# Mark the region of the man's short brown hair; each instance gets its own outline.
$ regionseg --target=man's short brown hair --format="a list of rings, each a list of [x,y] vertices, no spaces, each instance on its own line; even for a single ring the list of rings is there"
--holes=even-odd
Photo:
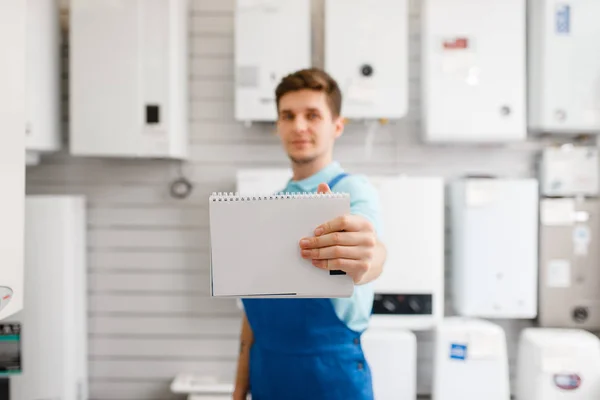
[[[278,110],[281,97],[288,93],[305,89],[319,91],[325,93],[330,110],[334,118],[340,116],[341,112],[342,95],[337,82],[331,76],[321,69],[315,68],[303,69],[290,74],[283,78],[276,89],[276,105]]]

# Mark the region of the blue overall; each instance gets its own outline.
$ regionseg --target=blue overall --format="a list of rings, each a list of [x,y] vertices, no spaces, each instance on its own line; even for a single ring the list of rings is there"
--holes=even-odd
[[[337,315],[330,299],[325,298],[307,299],[284,298],[286,299],[244,299],[243,304],[250,325],[254,334],[254,343],[251,348],[249,369],[250,391],[253,400],[373,400],[371,371],[362,351],[361,340],[361,333],[350,329]],[[347,174],[342,173],[329,182],[330,189]]]

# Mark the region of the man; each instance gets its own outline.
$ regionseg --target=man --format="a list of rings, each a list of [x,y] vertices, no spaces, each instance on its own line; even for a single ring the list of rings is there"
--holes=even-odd
[[[371,312],[374,293],[370,283],[380,275],[386,255],[384,245],[377,239],[380,228],[380,210],[375,188],[363,176],[346,174],[338,163],[333,161],[333,144],[345,129],[341,115],[341,94],[337,83],[326,73],[317,69],[308,69],[295,72],[282,80],[276,90],[278,134],[291,162],[294,175],[282,192],[313,192],[326,193],[332,190],[349,193],[351,198],[351,215],[343,216],[315,227],[314,236],[299,239],[299,250],[304,258],[310,259],[315,267],[327,270],[342,270],[352,278],[355,284],[355,292],[351,298],[315,299],[243,299],[245,313],[242,325],[241,340],[234,399],[245,399],[249,392],[254,400],[373,400],[373,394],[370,368],[365,360],[360,341],[361,334],[366,329]]]

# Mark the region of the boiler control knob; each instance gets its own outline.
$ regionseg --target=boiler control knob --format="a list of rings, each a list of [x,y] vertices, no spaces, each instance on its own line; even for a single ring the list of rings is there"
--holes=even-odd
[[[396,307],[395,306],[393,302],[389,300],[384,300],[383,303],[384,308],[389,311],[394,311]]]
[[[373,73],[373,67],[370,65],[366,64],[361,67],[361,71],[362,75],[367,76],[367,77],[372,75]]]
[[[411,298],[410,300],[409,298],[409,305],[412,310],[416,312],[421,312],[422,308],[422,306],[419,300],[415,298]]]

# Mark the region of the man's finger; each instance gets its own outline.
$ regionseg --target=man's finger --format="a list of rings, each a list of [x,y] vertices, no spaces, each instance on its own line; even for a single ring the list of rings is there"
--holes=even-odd
[[[317,193],[322,193],[324,194],[331,193],[331,189],[329,187],[327,183],[322,183],[318,185]]]
[[[314,232],[316,236],[321,236],[328,233],[344,231],[349,232],[358,232],[365,229],[370,223],[365,219],[352,215],[345,215],[336,218],[321,225],[316,228]]]
[[[366,248],[357,246],[332,246],[328,247],[315,249],[305,249],[301,250],[302,257],[308,259],[334,259],[338,258],[355,259],[361,259],[371,257],[368,251]]]
[[[300,247],[304,249],[310,249],[327,247],[336,245],[351,246],[369,246],[374,244],[374,236],[360,232],[333,232],[319,236],[303,238],[300,242]]]

